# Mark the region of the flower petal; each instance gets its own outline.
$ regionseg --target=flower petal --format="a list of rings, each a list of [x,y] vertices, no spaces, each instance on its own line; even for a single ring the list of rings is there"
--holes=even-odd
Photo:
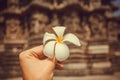
[[[53,58],[54,54],[54,50],[55,44],[57,42],[53,41],[48,42],[44,47],[44,50],[43,51],[44,55],[50,58]]]
[[[51,34],[47,32],[44,34],[43,43],[44,44],[47,42],[45,41],[51,40],[55,40],[56,38],[55,34]]]
[[[66,28],[63,26],[58,26],[53,28],[54,32],[58,35],[56,36],[61,36],[61,38],[64,34]]]
[[[55,47],[55,56],[58,61],[62,61],[66,60],[69,56],[69,49],[67,45],[63,43],[64,44],[58,43],[57,43]]]
[[[67,41],[65,42],[70,42],[78,46],[81,46],[79,39],[77,38],[78,37],[71,33],[67,34],[64,36],[64,38],[63,42]]]

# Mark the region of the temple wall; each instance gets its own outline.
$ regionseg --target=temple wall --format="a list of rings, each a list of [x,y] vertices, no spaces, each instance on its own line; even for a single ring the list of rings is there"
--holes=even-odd
[[[43,36],[45,32],[53,32],[51,27],[58,26],[65,26],[66,28],[66,33],[72,33],[76,34],[79,38],[82,45],[81,47],[76,47],[72,45],[68,45],[70,46],[70,55],[69,59],[65,61],[65,66],[64,70],[60,71],[55,70],[55,76],[76,76],[97,75],[115,75],[113,74],[120,71],[120,18],[119,20],[118,17],[114,17],[113,14],[112,6],[108,4],[105,5],[109,6],[108,5],[111,7],[109,9],[107,8],[104,9],[105,6],[100,1],[102,0],[96,0],[99,2],[95,2],[91,0],[89,1],[91,2],[85,2],[81,0],[69,0],[71,1],[66,0],[66,2],[58,2],[58,6],[56,8],[52,0],[50,2],[46,0],[42,0],[34,0],[30,2],[25,6],[21,6],[18,4],[22,4],[18,0],[15,2],[11,0],[10,1],[12,2],[7,2],[5,3],[9,3],[7,8],[2,10],[0,13],[0,67],[0,78],[2,79],[10,77],[21,77],[21,71],[20,69],[18,56],[20,52],[24,50],[38,45],[42,45],[43,43],[42,42]],[[40,2],[40,1],[44,3],[41,9],[41,4],[35,4],[36,1]],[[10,3],[13,3],[20,6],[18,6],[14,5],[10,7]],[[48,2],[50,6],[46,8],[45,4],[48,4]],[[80,6],[79,5],[75,3],[78,1]],[[70,6],[65,7],[66,4]],[[26,6],[30,6],[27,9]],[[32,5],[29,4],[32,3]]]

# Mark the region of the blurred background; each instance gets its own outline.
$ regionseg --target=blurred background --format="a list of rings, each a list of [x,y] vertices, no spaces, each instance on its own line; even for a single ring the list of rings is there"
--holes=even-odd
[[[70,49],[70,55],[69,59],[65,61],[65,67],[63,71],[56,70],[54,80],[119,80],[120,78],[120,0],[0,0],[0,80],[22,80],[22,76],[20,68],[18,56],[20,52],[26,49],[42,44],[43,35],[46,31],[48,32],[52,32],[52,27],[57,26],[66,26],[66,32],[70,32],[76,34],[79,38],[82,45],[81,47],[76,47],[73,45],[69,45]]]

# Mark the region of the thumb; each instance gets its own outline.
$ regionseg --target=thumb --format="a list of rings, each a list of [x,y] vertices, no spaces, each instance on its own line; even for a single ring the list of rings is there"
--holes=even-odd
[[[49,74],[53,73],[54,69],[55,69],[56,59],[54,56],[52,59],[50,58],[45,59],[43,62],[43,63],[45,67],[45,71],[44,69],[43,74],[44,72],[48,75],[51,75]]]

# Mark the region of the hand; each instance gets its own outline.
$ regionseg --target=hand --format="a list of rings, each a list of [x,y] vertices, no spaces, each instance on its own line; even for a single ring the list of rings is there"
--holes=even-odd
[[[43,45],[39,46],[38,46],[31,49],[25,51],[21,53],[20,53],[19,57],[20,61],[20,65],[22,70],[23,78],[23,80],[52,80],[53,76],[53,72],[55,68],[58,69],[63,69],[63,64],[61,62],[57,62],[55,58],[55,57],[52,59],[50,59],[44,56],[43,53],[43,47],[44,49]]]

